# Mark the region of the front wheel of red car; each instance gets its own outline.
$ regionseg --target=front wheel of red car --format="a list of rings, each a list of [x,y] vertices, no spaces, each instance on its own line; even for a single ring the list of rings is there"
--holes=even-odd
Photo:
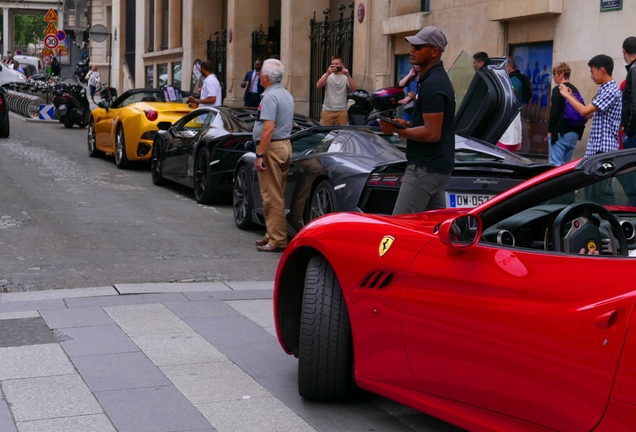
[[[353,347],[349,317],[342,291],[333,269],[323,256],[311,257],[307,267],[300,324],[298,386],[299,394],[304,398],[323,401],[334,401],[346,399],[352,391]]]

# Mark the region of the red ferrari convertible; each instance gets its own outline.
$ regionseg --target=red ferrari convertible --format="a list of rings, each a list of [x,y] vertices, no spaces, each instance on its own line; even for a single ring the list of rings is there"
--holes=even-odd
[[[473,209],[440,210],[411,215],[387,216],[353,213],[335,213],[316,219],[300,231],[284,252],[277,271],[274,298],[274,311],[279,341],[286,352],[298,357],[298,391],[303,398],[327,401],[349,398],[353,385],[375,392],[471,431],[633,431],[636,427],[636,319],[634,315],[636,259],[636,150],[625,150],[581,159],[539,175]]]

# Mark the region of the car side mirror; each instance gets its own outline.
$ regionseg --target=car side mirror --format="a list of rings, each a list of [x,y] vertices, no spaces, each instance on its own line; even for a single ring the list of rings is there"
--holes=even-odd
[[[462,250],[470,247],[476,244],[481,237],[483,227],[481,218],[478,215],[466,214],[445,221],[439,226],[438,234],[440,241],[444,244],[449,247],[448,252],[452,255],[458,255]]]
[[[110,101],[108,100],[103,100],[105,101],[101,101],[98,103],[98,107],[108,110],[110,106]]]
[[[157,123],[157,127],[159,130],[163,130],[165,131],[169,130],[172,125],[172,123],[168,121],[162,121]]]

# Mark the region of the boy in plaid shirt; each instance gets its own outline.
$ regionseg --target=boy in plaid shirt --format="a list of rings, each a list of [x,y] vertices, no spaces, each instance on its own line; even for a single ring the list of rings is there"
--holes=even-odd
[[[582,115],[592,119],[590,133],[585,156],[589,156],[599,153],[619,150],[618,134],[621,121],[622,103],[622,95],[618,86],[612,77],[614,64],[612,58],[606,55],[597,55],[588,62],[592,80],[600,86],[597,93],[589,105],[582,105],[572,94],[571,89],[561,83],[558,90],[568,102]],[[601,204],[614,204],[615,200],[611,184],[607,181],[600,181],[586,188],[586,199]]]
[[[618,86],[612,77],[614,64],[612,58],[606,55],[597,55],[588,62],[592,80],[600,86],[597,93],[589,105],[582,105],[572,94],[571,89],[561,83],[558,90],[580,114],[592,119],[592,123],[585,156],[590,156],[598,153],[619,150],[618,133],[621,121],[622,95]]]

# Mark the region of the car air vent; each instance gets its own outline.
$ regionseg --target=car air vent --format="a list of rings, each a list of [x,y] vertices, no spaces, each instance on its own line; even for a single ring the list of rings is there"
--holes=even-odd
[[[390,287],[397,279],[397,274],[393,272],[385,271],[373,271],[364,278],[359,288],[366,289],[381,290]]]
[[[630,240],[634,239],[636,232],[636,230],[632,222],[628,220],[620,220],[620,225],[625,233],[626,239]]]
[[[515,237],[510,231],[503,229],[497,233],[497,243],[501,245],[512,246],[516,245],[515,244]]]

